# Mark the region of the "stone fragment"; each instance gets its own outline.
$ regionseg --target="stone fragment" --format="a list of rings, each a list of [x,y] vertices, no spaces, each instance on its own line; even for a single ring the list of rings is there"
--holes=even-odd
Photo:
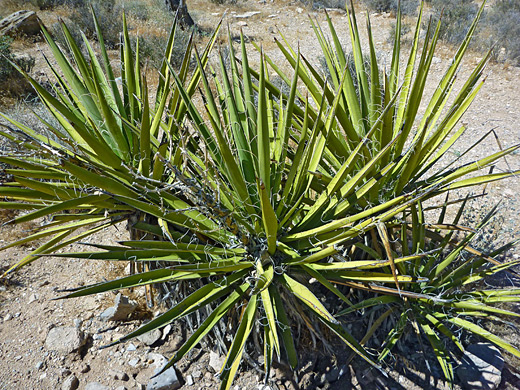
[[[172,326],[170,323],[163,328],[161,340],[165,340],[171,332],[172,330]]]
[[[186,385],[188,386],[192,386],[194,383],[193,377],[191,375],[187,375],[186,378]]]
[[[224,357],[223,357],[216,353],[212,351],[210,351],[209,358],[209,366],[212,368],[214,372],[219,372],[221,369],[223,365],[225,360]]]
[[[237,26],[240,27],[244,27],[248,25],[247,22],[243,21],[239,21],[238,23],[237,21]]]
[[[30,304],[38,300],[38,295],[33,293],[33,294],[30,295],[27,303]]]
[[[20,10],[0,20],[0,36],[7,35],[13,37],[23,35],[30,36],[38,34],[41,30],[40,25],[40,20],[34,11]]]
[[[81,373],[85,373],[89,371],[90,370],[90,366],[86,363],[81,363],[80,367],[79,368],[79,372]]]
[[[66,368],[61,368],[59,372],[60,376],[63,378],[68,377],[71,373],[70,369]]]
[[[461,381],[462,386],[466,389],[477,390],[492,390],[497,389],[501,381],[501,376],[504,365],[504,360],[498,348],[492,344],[488,343],[478,343],[468,346],[456,371]]]
[[[162,333],[160,329],[156,329],[151,331],[137,337],[137,339],[143,343],[148,346],[150,346],[154,344],[161,339],[162,335]]]
[[[84,337],[83,333],[74,327],[55,327],[50,330],[46,338],[45,344],[47,349],[65,354],[76,352],[85,344],[86,340]]]
[[[76,390],[79,386],[79,382],[78,378],[74,375],[72,374],[67,377],[62,384],[61,389],[62,390]]]
[[[132,343],[130,343],[126,348],[127,351],[129,352],[136,351],[137,347]]]
[[[132,367],[136,367],[138,364],[140,360],[138,357],[136,358],[132,359],[127,363]]]
[[[106,321],[122,321],[127,320],[130,314],[134,312],[137,307],[137,303],[131,300],[119,293],[116,297],[114,302],[114,306],[109,307],[100,315],[100,319]]]
[[[234,15],[234,18],[239,18],[237,19],[244,18],[249,18],[255,15],[260,14],[260,11],[250,11],[242,14],[238,14]]]
[[[85,390],[110,390],[110,387],[109,387],[98,382],[90,382],[86,384]]]
[[[129,390],[124,386],[119,386],[114,389],[116,390]]]
[[[153,353],[149,354],[149,358],[154,360],[154,364],[155,368],[153,375],[157,375],[152,377],[146,388],[148,390],[175,390],[181,387],[181,384],[178,378],[174,367],[170,367],[159,375],[158,374],[167,363],[168,361],[163,355]]]
[[[109,371],[110,377],[116,380],[127,381],[129,380],[129,376],[125,372],[117,370],[112,369]]]
[[[37,362],[35,366],[36,370],[41,370],[44,366],[44,362],[42,361],[38,361],[40,362]]]

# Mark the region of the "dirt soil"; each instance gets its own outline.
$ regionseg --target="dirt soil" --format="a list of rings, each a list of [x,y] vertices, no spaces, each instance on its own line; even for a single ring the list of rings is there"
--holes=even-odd
[[[105,349],[97,348],[135,329],[145,320],[155,314],[146,309],[143,291],[123,292],[140,303],[140,311],[127,322],[102,322],[98,314],[113,304],[114,294],[67,300],[53,300],[61,295],[58,290],[92,283],[123,274],[126,265],[46,257],[21,270],[0,284],[0,389],[73,389],[66,384],[73,374],[79,381],[79,389],[85,389],[88,383],[97,382],[111,389],[142,389],[149,382],[154,352],[170,357],[186,338],[186,330],[175,328],[165,331],[160,341],[150,347],[137,340]],[[385,378],[355,360],[349,365],[345,365],[349,352],[334,344],[336,355],[332,360],[321,348],[309,345],[302,357],[301,367],[294,375],[282,365],[276,366],[268,387],[264,387],[261,374],[251,365],[244,365],[232,389],[415,389],[448,388],[441,380],[435,379],[439,374],[434,362],[431,376],[426,368],[424,354],[405,346],[397,350],[393,361],[389,363],[390,378]],[[267,54],[279,62],[281,58],[273,39],[281,30],[288,41],[316,64],[319,60],[320,51],[309,22],[309,14],[325,26],[325,12],[303,7],[302,3],[283,1],[243,1],[236,5],[218,5],[207,1],[196,0],[188,2],[194,20],[204,29],[211,29],[225,13],[224,20],[235,34],[241,28],[248,37],[261,45]],[[520,103],[520,69],[502,64],[490,64],[487,69],[486,83],[462,121],[469,127],[464,137],[454,148],[455,153],[465,150],[488,131],[493,130],[497,137],[491,136],[464,158],[468,161],[519,143]],[[475,215],[483,213],[501,200],[500,215],[490,232],[500,244],[519,237],[520,212],[519,178],[515,178],[487,186],[488,197],[473,203]],[[219,383],[211,366],[209,348],[204,346],[197,349],[177,365],[176,369],[184,389],[217,389]],[[76,353],[62,354],[48,350],[45,341],[50,329],[62,326],[78,327],[85,335],[88,343]],[[387,14],[371,14],[371,20],[378,51],[383,63],[389,63],[391,52],[387,39],[393,18]],[[441,44],[434,60],[426,94],[431,96],[433,88],[443,75],[455,50]],[[500,389],[520,389],[520,367],[506,355],[507,362]],[[28,253],[32,247],[9,248],[0,253],[0,270],[4,270]],[[3,225],[0,229],[0,244],[4,245],[23,236],[31,226]],[[345,46],[349,46],[347,18],[343,10],[328,10]],[[105,231],[93,238],[98,243],[111,244],[126,237],[126,226],[120,225]],[[469,52],[458,78],[459,88],[483,54]],[[498,165],[495,171],[506,169],[520,169],[520,154],[516,153]],[[17,46],[23,50],[37,56],[43,45],[24,43]],[[507,339],[519,346],[520,342],[517,331],[505,329]],[[44,72],[43,59],[39,55],[35,72]],[[508,259],[520,257],[518,246],[508,253]],[[6,222],[14,216],[4,212],[0,222]],[[241,16],[251,10],[260,12],[247,18]],[[339,379],[331,380],[335,369],[340,371]],[[358,11],[358,21],[362,21],[367,14]],[[63,250],[83,250],[79,246]],[[159,307],[152,310],[160,312],[165,308]],[[499,283],[513,283],[508,280]]]

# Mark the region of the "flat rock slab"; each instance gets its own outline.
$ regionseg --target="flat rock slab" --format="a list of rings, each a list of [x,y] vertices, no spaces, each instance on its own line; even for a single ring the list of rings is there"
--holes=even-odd
[[[0,36],[7,35],[12,37],[24,35],[29,36],[40,34],[41,29],[40,24],[40,20],[34,11],[22,10],[14,13],[6,17],[0,21]]]
[[[65,354],[69,354],[73,352],[76,352],[85,344],[86,340],[82,332],[75,327],[55,327],[50,330],[46,338],[45,345],[48,350],[56,351]]]
[[[461,365],[455,370],[461,381],[461,385],[466,389],[475,390],[492,390],[497,389],[501,381],[501,376],[504,365],[504,360],[498,348],[492,344],[488,343],[477,343],[467,347],[462,359]]]

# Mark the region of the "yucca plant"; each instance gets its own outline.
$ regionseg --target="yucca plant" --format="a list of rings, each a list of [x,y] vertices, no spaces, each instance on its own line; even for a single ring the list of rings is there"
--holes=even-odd
[[[266,379],[274,357],[286,358],[294,369],[299,356],[292,332],[294,324],[303,323],[315,337],[325,340],[323,328],[331,330],[368,363],[380,369],[380,365],[343,326],[337,308],[322,304],[324,290],[354,310],[376,304],[413,305],[416,313],[435,316],[439,307],[434,295],[449,282],[455,295],[464,279],[449,276],[461,272],[460,253],[471,250],[469,239],[452,242],[452,230],[465,230],[456,224],[428,226],[422,213],[423,203],[450,191],[505,178],[515,173],[483,174],[478,172],[519,147],[513,147],[463,166],[435,166],[464,131],[454,129],[482,84],[480,80],[488,56],[478,65],[451,104],[447,103],[456,75],[477,21],[473,25],[421,118],[417,116],[439,32],[427,35],[417,64],[422,10],[402,82],[400,78],[400,44],[396,37],[390,70],[382,69],[377,62],[368,20],[370,65],[366,66],[354,11],[348,14],[356,75],[349,70],[347,59],[329,18],[330,43],[317,23],[311,20],[329,67],[332,80],[325,80],[304,56],[292,49],[283,37],[277,44],[294,71],[286,73],[260,49],[260,62],[253,67],[243,35],[237,50],[229,37],[230,65],[221,54],[214,64],[208,60],[217,32],[200,55],[190,40],[180,72],[170,67],[173,32],[167,47],[155,104],[149,105],[147,82],[131,49],[125,22],[121,55],[121,93],[100,36],[105,72],[87,43],[89,58],[84,58],[64,26],[74,61],[69,63],[47,33],[46,38],[62,70],[54,69],[59,85],[53,96],[29,78],[46,106],[64,128],[50,128],[57,138],[50,141],[19,123],[5,135],[30,152],[29,156],[4,156],[0,160],[20,168],[9,171],[16,179],[0,187],[0,193],[9,200],[2,207],[35,210],[12,221],[19,222],[53,214],[53,220],[45,229],[11,245],[55,235],[16,265],[14,269],[122,220],[130,221],[131,239],[112,245],[94,245],[95,250],[57,255],[87,259],[128,260],[144,265],[137,274],[68,291],[64,299],[125,288],[165,284],[176,297],[171,308],[116,343],[130,339],[206,308],[204,319],[164,369],[176,363],[225,318],[236,327],[231,343],[222,345],[228,355],[220,373],[223,389],[230,387],[252,334],[262,341]],[[285,94],[268,79],[270,66],[291,89]],[[346,296],[351,287],[371,295],[358,304]],[[473,252],[479,268],[498,261],[487,255]],[[397,341],[400,328],[390,335],[381,359]],[[476,313],[489,313],[492,300],[471,309]],[[456,326],[468,327],[450,317],[459,313],[456,308],[445,318]],[[192,56],[197,66],[190,78],[187,66]],[[85,225],[91,228],[69,239],[71,232]],[[428,339],[437,341],[430,328],[421,323]],[[502,270],[517,263],[496,264]],[[58,214],[70,209],[80,209],[78,213]],[[516,290],[501,294],[516,298]],[[430,270],[439,263],[443,265],[439,272]],[[400,37],[400,14],[395,35]],[[437,354],[445,353],[434,341]],[[446,335],[445,327],[433,326]],[[512,345],[506,350],[520,354]]]
[[[340,312],[339,316],[359,311],[373,310],[378,313],[361,341],[362,345],[382,327],[386,327],[387,336],[378,357],[380,362],[391,353],[392,349],[406,333],[406,328],[412,328],[418,337],[418,345],[424,350],[421,339],[423,335],[429,342],[448,383],[453,384],[454,378],[452,363],[457,352],[446,346],[445,340],[450,341],[464,353],[464,347],[456,330],[461,330],[492,342],[516,356],[520,356],[518,349],[480,324],[480,321],[509,323],[501,317],[507,316],[517,318],[519,314],[502,306],[520,301],[520,290],[513,288],[491,288],[483,283],[484,279],[502,272],[513,272],[510,268],[518,265],[519,261],[501,263],[494,258],[512,247],[515,243],[509,243],[487,254],[475,249],[470,244],[495,216],[497,208],[493,208],[478,224],[475,229],[462,226],[458,223],[466,209],[467,196],[461,204],[452,223],[446,223],[448,199],[439,206],[431,207],[430,210],[440,208],[440,213],[437,223],[426,224],[425,211],[421,202],[411,207],[403,217],[408,223],[390,226],[387,232],[382,233],[381,245],[385,248],[383,253],[394,258],[396,270],[400,273],[412,274],[427,281],[422,283],[400,285],[393,289],[380,289],[377,296],[366,296],[353,306]],[[407,262],[397,261],[403,257],[410,257],[410,253],[420,253],[424,256]],[[372,257],[381,258],[381,252],[367,251]],[[449,230],[447,234],[440,233]],[[463,237],[457,238],[457,233]],[[367,285],[360,288],[367,289]]]

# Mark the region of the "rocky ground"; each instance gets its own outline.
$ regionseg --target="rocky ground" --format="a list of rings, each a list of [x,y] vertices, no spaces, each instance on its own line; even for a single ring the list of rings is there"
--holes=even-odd
[[[103,349],[99,348],[128,333],[156,314],[145,307],[143,291],[123,292],[124,296],[104,295],[68,300],[53,300],[61,295],[58,290],[91,283],[124,274],[126,265],[53,258],[49,257],[35,262],[0,284],[0,389],[125,389],[160,388],[151,377],[156,369],[173,354],[186,336],[187,329],[168,327],[146,338]],[[425,366],[423,353],[406,346],[397,351],[389,365],[390,377],[385,378],[354,360],[350,366],[346,364],[349,353],[335,345],[337,353],[334,359],[309,343],[302,357],[301,367],[295,375],[281,365],[275,367],[268,388],[261,381],[261,374],[251,365],[244,368],[232,388],[238,390],[271,388],[284,389],[416,389],[445,388],[445,384],[436,379],[438,369],[433,367],[431,376]],[[200,26],[210,29],[226,12],[225,21],[235,33],[241,27],[249,38],[260,43],[268,55],[280,58],[273,40],[279,28],[294,46],[299,45],[303,54],[317,62],[319,58],[319,51],[308,20],[308,12],[324,25],[325,12],[305,8],[300,2],[272,1],[265,2],[246,1],[234,6],[226,6],[200,0],[189,1],[193,18]],[[466,135],[455,147],[454,157],[491,129],[495,133],[464,158],[471,159],[520,142],[520,133],[517,125],[520,121],[520,69],[501,64],[489,64],[485,86],[463,120],[469,126]],[[467,219],[476,218],[500,200],[500,215],[490,233],[500,243],[519,237],[520,213],[519,179],[513,179],[486,187],[488,195],[484,200],[474,201],[473,212]],[[185,358],[167,376],[172,388],[179,385],[184,389],[216,389],[219,383],[215,375],[222,363],[223,356],[203,345]],[[372,14],[371,18],[377,46],[382,60],[390,57],[390,47],[386,41],[392,18],[386,14]],[[500,389],[520,389],[519,368],[517,362],[506,356]],[[434,60],[429,86],[440,80],[454,52],[453,48],[441,46]],[[30,251],[31,247],[9,248],[0,253],[0,270],[4,270]],[[1,244],[14,241],[32,226],[3,225],[0,231]],[[344,11],[328,10],[344,43],[348,48],[348,28]],[[125,226],[118,226],[95,236],[96,242],[110,243],[126,238]],[[107,308],[133,310],[133,301],[138,305],[126,321],[111,321]],[[36,57],[38,71],[44,71],[42,58],[37,56],[42,44],[25,43],[17,46]],[[482,53],[470,53],[459,76],[460,83],[466,78]],[[517,152],[496,169],[520,169],[520,156]],[[517,331],[505,329],[509,341],[520,345]],[[24,118],[27,111],[21,106],[4,110]],[[507,255],[511,258],[519,258],[520,251],[517,247]],[[8,213],[2,216],[2,223],[13,217]],[[357,20],[362,20],[365,15],[361,11]],[[152,309],[161,312],[164,307]],[[131,300],[125,305],[125,297]]]

